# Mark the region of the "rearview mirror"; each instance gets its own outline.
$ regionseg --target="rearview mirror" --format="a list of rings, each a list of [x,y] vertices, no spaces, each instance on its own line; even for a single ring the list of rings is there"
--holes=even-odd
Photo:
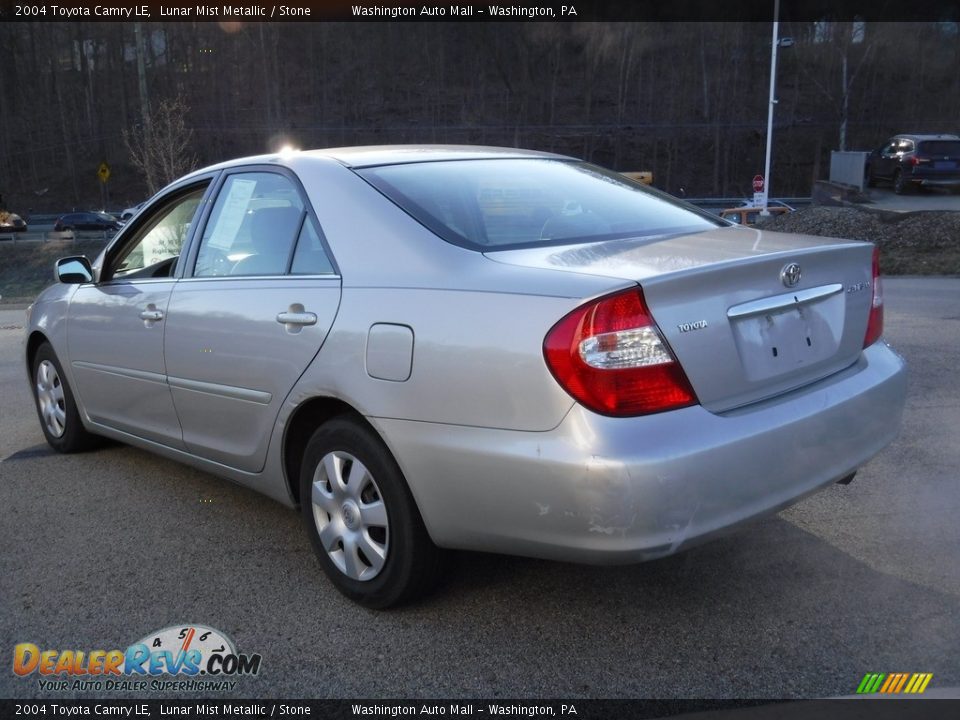
[[[93,282],[93,272],[89,260],[83,255],[58,259],[55,266],[55,273],[58,280],[63,283],[69,284]]]

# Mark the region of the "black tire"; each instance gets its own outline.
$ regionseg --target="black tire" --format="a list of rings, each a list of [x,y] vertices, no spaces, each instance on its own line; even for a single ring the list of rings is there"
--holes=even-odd
[[[102,439],[86,430],[82,423],[74,397],[57,356],[48,342],[39,346],[33,359],[32,376],[33,392],[41,428],[49,445],[59,452],[66,453],[79,452],[92,449],[102,444]]]
[[[865,183],[868,188],[873,188],[877,186],[877,181],[873,174],[872,170],[868,165],[865,172]]]
[[[911,187],[909,181],[905,180],[902,170],[898,168],[895,172],[893,180],[893,187],[895,194],[902,195],[909,193]]]
[[[343,416],[327,422],[315,432],[306,446],[300,479],[301,507],[305,528],[325,573],[338,590],[352,600],[368,608],[381,609],[412,600],[429,592],[434,586],[440,574],[442,553],[431,541],[399,466],[380,438],[361,420]]]

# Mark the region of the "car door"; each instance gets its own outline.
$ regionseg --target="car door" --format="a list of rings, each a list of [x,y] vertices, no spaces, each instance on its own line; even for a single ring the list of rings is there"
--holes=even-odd
[[[170,301],[164,349],[168,379],[187,450],[197,455],[250,473],[263,469],[269,441],[282,402],[322,345],[337,312],[340,298],[340,281],[317,223],[296,176],[273,167],[236,170],[225,176],[201,236],[194,243],[186,275],[173,290]]]
[[[167,381],[163,352],[166,311],[173,286],[177,260],[192,227],[208,185],[206,181],[176,192],[160,201],[106,253],[98,282],[81,286],[72,297],[69,308],[69,354],[77,391],[91,420],[114,429],[180,449],[185,448]]]
[[[879,157],[878,167],[875,174],[884,178],[891,178],[898,159],[897,154],[898,144],[898,140],[894,139],[889,142],[880,150]]]

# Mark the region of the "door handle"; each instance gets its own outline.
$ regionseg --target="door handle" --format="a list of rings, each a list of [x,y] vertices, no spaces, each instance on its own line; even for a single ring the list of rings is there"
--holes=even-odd
[[[148,310],[150,309],[140,312],[140,318],[146,321],[159,321],[163,319],[163,312],[159,310]]]
[[[287,311],[279,313],[276,317],[276,321],[281,324],[288,325],[311,326],[317,324],[317,315],[311,312],[294,312]]]

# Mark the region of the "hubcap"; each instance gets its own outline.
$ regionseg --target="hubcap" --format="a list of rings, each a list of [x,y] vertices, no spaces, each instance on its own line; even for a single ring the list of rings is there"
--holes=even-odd
[[[373,579],[381,572],[387,558],[389,538],[389,527],[386,509],[376,482],[365,466],[355,456],[343,451],[335,451],[324,455],[315,472],[312,485],[313,515],[323,548],[338,569],[353,580],[366,581]]]
[[[65,431],[66,417],[63,387],[55,366],[48,360],[43,360],[37,368],[36,387],[37,399],[43,421],[48,432],[55,437],[61,437]]]

